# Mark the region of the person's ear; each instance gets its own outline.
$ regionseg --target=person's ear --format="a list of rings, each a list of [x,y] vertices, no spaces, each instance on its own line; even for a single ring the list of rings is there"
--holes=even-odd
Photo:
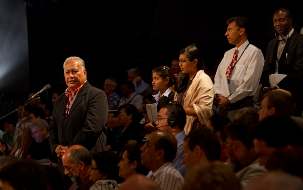
[[[130,165],[131,169],[136,170],[136,169],[138,166],[138,165],[137,161],[133,161],[129,163],[131,164]]]
[[[197,65],[198,63],[198,59],[196,58],[192,61]]]
[[[246,31],[246,30],[247,29],[243,28],[238,29],[240,30],[240,35],[244,35]]]
[[[80,169],[83,170],[85,170],[83,169],[87,166],[82,162],[81,162],[78,164]]]
[[[271,107],[269,108],[268,109],[269,115],[272,116],[276,114],[276,108],[275,107]]]
[[[156,154],[159,160],[160,159],[164,159],[164,150],[160,149],[155,151],[158,152]]]
[[[200,146],[196,145],[193,150],[193,152],[195,156],[200,158],[205,157],[205,155],[204,151]]]

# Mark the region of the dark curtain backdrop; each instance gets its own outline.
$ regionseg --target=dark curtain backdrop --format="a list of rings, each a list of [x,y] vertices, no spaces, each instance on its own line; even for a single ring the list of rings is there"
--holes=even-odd
[[[228,17],[241,15],[249,17],[251,24],[251,42],[264,50],[268,41],[273,37],[272,22],[272,13],[275,8],[283,6],[290,9],[293,14],[298,27],[303,25],[302,19],[303,15],[298,1],[285,0],[227,1],[209,1],[211,2],[188,0],[153,0],[113,1],[73,0],[26,0],[29,31],[30,71],[31,89],[36,89],[48,83],[64,86],[62,64],[66,56],[75,55],[83,57],[87,63],[89,81],[100,88],[105,77],[112,76],[122,79],[126,76],[125,70],[131,67],[138,66],[142,69],[146,80],[150,81],[152,68],[162,64],[169,64],[171,59],[177,56],[180,49],[191,43],[195,43],[202,49],[201,54],[209,74],[213,74],[225,51],[230,47],[227,43],[224,35],[226,27],[225,22]]]

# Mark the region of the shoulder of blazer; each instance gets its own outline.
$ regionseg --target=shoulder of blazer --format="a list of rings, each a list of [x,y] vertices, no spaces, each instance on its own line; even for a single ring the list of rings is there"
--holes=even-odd
[[[88,90],[89,92],[92,87],[89,82],[86,82],[82,87],[78,93],[77,96],[82,96],[86,94],[87,94]]]
[[[290,38],[290,43],[295,44],[303,44],[303,35],[300,34],[296,32],[294,32],[292,36]]]
[[[79,91],[79,96],[83,96],[87,95],[87,98],[94,97],[98,95],[102,95],[105,99],[106,95],[105,92],[102,90],[91,85],[90,83],[86,82],[87,84],[86,83],[84,87],[83,85],[83,91],[82,89],[80,93]]]

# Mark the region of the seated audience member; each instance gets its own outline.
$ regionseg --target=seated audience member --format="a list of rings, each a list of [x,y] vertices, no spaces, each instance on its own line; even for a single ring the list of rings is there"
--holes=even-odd
[[[152,71],[152,87],[154,91],[155,92],[157,93],[153,95],[157,105],[162,96],[168,97],[171,102],[172,100],[173,102],[175,93],[173,91],[172,86],[174,83],[172,75],[171,77],[170,68],[167,66],[159,66],[161,67],[154,68]]]
[[[48,186],[48,190],[64,190],[68,189],[70,181],[66,181],[68,180],[65,175],[64,177],[64,173],[62,170],[61,166],[60,166],[53,164],[46,164],[39,162],[38,163],[43,166],[43,168],[46,172],[47,182]]]
[[[120,190],[160,190],[159,186],[153,181],[145,176],[143,175],[142,175],[137,174],[133,175],[129,178],[123,183],[121,185],[119,189]]]
[[[24,190],[28,190],[39,189],[43,190],[43,187],[45,187],[45,190],[64,190],[68,189],[65,183],[63,174],[59,168],[53,165],[42,165],[30,160],[18,160],[13,157],[6,156],[0,158],[0,175],[5,175],[5,178],[0,177],[0,185],[0,189],[9,190],[5,187],[1,186],[1,185],[5,184],[6,185],[10,185],[16,190],[20,189]],[[35,180],[39,180],[37,184],[33,184],[37,181]],[[43,184],[46,183],[46,186]]]
[[[49,141],[48,124],[45,120],[38,118],[36,120],[31,123],[30,127],[31,135],[33,139],[33,140],[30,146],[29,147],[28,153],[30,158],[37,160],[46,159],[50,159],[52,158],[52,154],[51,147]]]
[[[47,181],[46,172],[41,165],[40,165],[34,161],[30,160],[17,160],[15,161],[10,161],[8,164],[1,168],[0,173],[0,189],[7,190],[48,190],[49,188]]]
[[[228,155],[225,141],[226,139],[226,134],[225,130],[226,126],[230,123],[230,119],[226,118],[228,117],[223,117],[218,114],[213,114],[210,119],[209,123],[208,123],[207,127],[213,130],[213,131],[216,135],[221,145],[221,156],[220,160],[224,162],[226,162],[228,159]]]
[[[119,107],[120,107],[127,104],[131,104],[135,106],[140,112],[143,111],[143,96],[140,94],[136,93],[133,83],[128,81],[129,82],[122,82],[120,86],[120,90],[122,95],[120,100],[119,103]]]
[[[290,116],[294,113],[295,103],[290,92],[282,89],[274,89],[265,93],[261,101],[261,103],[259,113],[259,120],[263,120],[265,118],[269,116]]]
[[[253,138],[254,140],[254,134],[256,127],[258,119],[258,114],[256,110],[252,108],[243,108],[235,115],[240,115],[231,124],[227,126],[227,137],[226,144],[228,155],[228,159],[233,168],[234,171],[241,182],[242,186],[244,187],[252,180],[258,176],[262,175],[266,170],[263,166],[259,165],[260,164],[256,161],[257,155],[254,149]]]
[[[269,116],[261,121],[257,126],[254,139],[254,148],[258,156],[258,160],[259,164],[265,166],[268,161],[269,157],[276,151],[287,147],[291,147],[302,146],[302,129],[289,117],[279,117]]]
[[[92,158],[90,153],[84,146],[80,145],[73,145],[69,147],[68,147],[64,153],[62,157],[62,162],[64,170],[64,174],[69,177],[70,177],[73,182],[73,183],[69,189],[87,190],[92,184],[92,183],[89,179],[89,174],[91,162]]]
[[[26,158],[27,158],[28,154],[29,148],[33,140],[31,134],[30,127],[32,124],[33,123],[29,121],[31,120],[21,120],[19,123],[15,133],[15,140],[11,150],[10,155],[15,157],[19,159]]]
[[[130,140],[125,146],[121,153],[122,153],[121,158],[119,164],[119,176],[125,179],[127,179],[131,176],[138,173],[145,174],[146,172],[141,163],[141,157],[140,144],[133,140]]]
[[[158,185],[159,185],[161,190],[181,190],[183,185],[183,178],[179,171],[173,167],[172,162],[175,158],[177,150],[177,142],[174,136],[168,133],[157,131],[152,133],[147,136],[145,144],[142,146],[141,151],[142,151],[141,156],[143,166],[150,170],[147,177],[153,180]]]
[[[170,104],[165,104],[161,106],[159,111],[158,113],[158,117],[157,126],[158,130],[170,133],[175,136],[175,137],[177,141],[177,152],[176,157],[173,162],[173,165],[184,177],[185,173],[185,166],[183,162],[184,158],[184,154],[183,147],[185,135],[184,128],[186,121],[186,116],[185,112],[183,108],[180,104],[176,104],[168,103]]]
[[[246,190],[299,190],[303,189],[303,183],[301,179],[297,177],[281,172],[270,172],[259,177],[252,182],[248,184],[247,188],[244,189]]]
[[[103,87],[104,89],[105,94],[106,92],[107,98],[109,111],[113,110],[117,110],[119,105],[120,97],[116,91],[117,87],[117,81],[113,78],[109,78],[105,79]]]
[[[185,182],[183,190],[202,190],[200,189],[207,190],[241,190],[241,186],[240,182],[235,175],[235,174],[229,166],[223,163],[219,162],[212,162],[208,163],[201,163],[197,165],[188,172],[185,178]]]
[[[303,128],[303,118],[298,116],[294,116],[296,104],[291,93],[289,91],[281,89],[273,89],[275,90],[268,91],[263,97],[260,108],[259,113],[259,120],[261,120],[269,116],[291,116],[292,119],[302,128]]]
[[[282,171],[291,175],[296,176],[302,179],[303,181],[303,163],[302,165],[303,159],[303,148],[302,146],[300,147],[287,147],[283,149],[275,151],[269,158],[267,163],[266,164],[266,168],[270,171]]]
[[[95,153],[92,155],[92,159],[90,171],[90,180],[95,183],[88,189],[91,190],[114,190],[118,189],[118,185],[116,180],[118,176],[118,171],[117,164],[118,160],[116,155],[112,152],[108,151],[105,151],[101,152]]]
[[[142,117],[138,110],[137,111],[136,107],[130,104],[127,104],[120,107],[118,112],[119,112],[117,117],[118,119],[119,127],[114,128],[116,129],[111,129],[109,136],[108,144],[111,146],[112,150],[118,152],[118,155],[127,142],[129,140],[136,140],[137,142],[141,142],[144,136],[144,128],[140,123],[140,121]]]
[[[150,85],[144,81],[141,75],[139,68],[132,68],[127,71],[127,73],[128,81],[132,82],[134,86],[135,91],[137,94],[141,94],[144,97],[149,95],[153,93],[152,92]]]
[[[220,156],[221,150],[220,143],[217,137],[213,132],[213,131],[208,128],[196,128],[191,131],[188,136],[185,137],[184,142],[184,163],[187,169],[188,170],[194,166],[200,163],[208,163],[209,161],[213,161],[220,160]]]

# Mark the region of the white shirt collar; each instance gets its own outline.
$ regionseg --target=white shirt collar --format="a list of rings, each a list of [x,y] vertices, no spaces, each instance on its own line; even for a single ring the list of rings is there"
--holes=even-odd
[[[161,95],[167,97],[168,97],[172,90],[170,89],[172,88],[170,88],[166,89],[166,91]],[[160,97],[160,92],[156,93],[158,94],[153,95],[153,96],[157,103],[159,101]]]
[[[281,35],[278,36],[278,40],[282,40],[285,39],[286,40],[291,37],[294,32],[294,28],[292,28],[289,33],[285,36]]]

